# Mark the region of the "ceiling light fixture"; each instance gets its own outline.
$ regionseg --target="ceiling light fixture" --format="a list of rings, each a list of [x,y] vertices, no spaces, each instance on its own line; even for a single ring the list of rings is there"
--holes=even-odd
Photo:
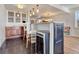
[[[35,15],[34,8],[33,9],[33,15]]]
[[[39,13],[39,5],[37,3],[36,8],[32,8],[32,11],[30,12],[30,16],[35,15],[35,13]]]
[[[37,6],[37,14],[39,11],[39,5],[35,5]]]
[[[18,12],[17,17],[19,17],[20,16]]]
[[[19,9],[23,9],[24,7],[24,5],[22,4],[18,4],[16,5],[18,9],[18,13],[15,15],[18,17],[20,17],[19,10]]]
[[[22,4],[17,4],[17,6],[19,9],[23,9],[24,7],[24,5]]]
[[[30,16],[32,16],[32,13],[30,9]]]

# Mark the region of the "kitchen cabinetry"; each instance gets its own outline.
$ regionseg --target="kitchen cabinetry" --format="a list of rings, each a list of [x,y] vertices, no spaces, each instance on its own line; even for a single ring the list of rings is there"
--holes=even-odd
[[[26,15],[27,14],[22,14],[22,23],[26,23],[27,20],[25,19],[27,18]]]
[[[14,11],[8,10],[7,13],[7,21],[5,29],[6,34],[5,32],[6,36],[6,39],[14,38],[19,37],[23,37],[24,40],[26,33],[27,24],[26,23],[27,19],[26,15],[27,17],[26,13]]]
[[[14,21],[14,12],[10,12],[12,11],[8,12],[8,21],[9,23],[13,23]]]
[[[15,21],[16,23],[20,23],[21,21],[21,14],[19,13],[15,13]]]
[[[5,28],[6,34],[5,32],[6,36],[6,39],[14,38],[18,37],[22,37],[23,35],[23,31],[24,33],[23,29],[24,31],[23,27],[7,27]]]
[[[27,19],[26,15],[27,17],[26,13],[13,11],[7,11],[7,26],[11,25],[9,26],[13,25],[17,25],[17,24],[22,26],[22,25],[26,23]]]

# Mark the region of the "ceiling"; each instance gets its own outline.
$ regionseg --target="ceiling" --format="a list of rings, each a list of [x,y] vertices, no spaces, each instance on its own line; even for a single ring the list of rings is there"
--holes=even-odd
[[[39,4],[39,8],[40,12],[37,14],[36,15],[38,15],[40,17],[47,17],[54,16],[60,13],[70,13],[70,9],[73,8],[79,7],[78,3],[77,5],[75,4],[59,4],[55,5],[51,4],[52,5],[48,4]],[[16,5],[14,4],[7,4],[5,5],[6,9],[11,10],[18,10],[24,12],[26,12],[32,9],[32,8],[36,8],[36,5],[34,4],[24,4],[24,8],[22,9],[18,9]],[[34,16],[36,17],[38,16]]]
[[[52,12],[59,12],[59,10],[55,8],[50,6],[51,5],[45,4],[40,4],[39,6],[40,12],[43,12],[41,13],[49,11]],[[25,11],[33,9],[31,8],[36,8],[36,5],[34,4],[25,4],[23,9],[21,10]],[[11,10],[18,10],[17,6],[13,4],[7,4],[5,5],[6,9]]]
[[[79,5],[77,4],[60,4],[60,6],[63,6],[70,9],[70,8],[74,8],[79,7]]]

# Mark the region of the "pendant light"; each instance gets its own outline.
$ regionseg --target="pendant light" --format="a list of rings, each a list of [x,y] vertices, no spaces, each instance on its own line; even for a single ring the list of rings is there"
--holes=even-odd
[[[18,4],[16,5],[18,9],[18,12],[16,16],[19,17],[20,17],[19,10],[19,9],[23,9],[24,7],[24,5],[22,4]]]
[[[33,15],[35,15],[34,8],[33,9]]]
[[[39,5],[36,5],[36,8],[32,8],[32,10],[30,10],[30,12],[29,16],[32,16],[36,14],[37,13],[39,13]]]
[[[16,14],[17,17],[20,17],[19,8],[18,11]]]
[[[32,16],[32,13],[30,9],[30,16]]]
[[[36,13],[37,12],[38,14],[39,10],[39,5],[36,5],[37,7]]]
[[[17,6],[19,9],[23,9],[24,5],[22,4],[17,4]]]
[[[20,17],[19,13],[17,13],[17,17]]]

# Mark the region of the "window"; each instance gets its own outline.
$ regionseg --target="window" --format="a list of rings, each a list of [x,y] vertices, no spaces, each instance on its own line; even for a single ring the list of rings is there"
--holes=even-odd
[[[75,27],[79,27],[79,11],[76,11],[75,14]]]

